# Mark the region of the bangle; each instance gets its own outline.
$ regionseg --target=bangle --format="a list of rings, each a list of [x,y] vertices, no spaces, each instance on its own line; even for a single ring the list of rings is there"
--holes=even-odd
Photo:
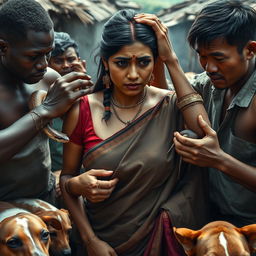
[[[30,113],[31,116],[33,120],[37,131],[38,131],[44,128],[45,124],[44,126],[43,121],[41,115],[39,114],[34,110],[33,109]]]
[[[183,110],[190,106],[201,103],[202,105],[203,101],[203,100],[200,94],[196,93],[192,93],[188,94],[184,96],[177,100],[177,107],[181,110]]]

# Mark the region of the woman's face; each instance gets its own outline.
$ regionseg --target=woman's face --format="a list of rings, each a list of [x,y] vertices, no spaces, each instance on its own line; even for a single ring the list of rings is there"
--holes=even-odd
[[[134,43],[123,47],[116,53],[109,58],[107,62],[104,62],[106,68],[108,68],[110,75],[114,88],[115,97],[134,96],[139,94],[144,91],[145,85],[149,82],[154,66],[154,58],[151,49],[147,46],[139,42]]]

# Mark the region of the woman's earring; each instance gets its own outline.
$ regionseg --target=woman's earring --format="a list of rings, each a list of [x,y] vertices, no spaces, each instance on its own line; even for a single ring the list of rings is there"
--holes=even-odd
[[[154,74],[151,74],[150,81],[149,79],[149,84],[148,85],[150,86],[154,84],[154,78],[155,80]]]
[[[106,70],[106,74],[102,77],[103,83],[106,89],[110,88],[110,82],[111,84],[110,78],[108,72],[108,70]]]

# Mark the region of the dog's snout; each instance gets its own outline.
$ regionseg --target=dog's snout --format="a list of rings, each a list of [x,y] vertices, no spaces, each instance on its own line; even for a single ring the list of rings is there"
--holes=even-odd
[[[70,249],[66,249],[62,250],[62,256],[71,256],[71,249],[69,248]]]

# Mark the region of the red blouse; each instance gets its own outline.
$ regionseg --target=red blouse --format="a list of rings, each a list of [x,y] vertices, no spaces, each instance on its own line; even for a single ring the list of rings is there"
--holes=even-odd
[[[80,99],[80,107],[78,123],[77,123],[76,127],[70,137],[70,141],[81,146],[83,146],[84,150],[84,154],[86,152],[96,145],[103,141],[102,139],[97,136],[94,130],[91,113],[90,104],[89,106],[88,96],[86,95]]]

